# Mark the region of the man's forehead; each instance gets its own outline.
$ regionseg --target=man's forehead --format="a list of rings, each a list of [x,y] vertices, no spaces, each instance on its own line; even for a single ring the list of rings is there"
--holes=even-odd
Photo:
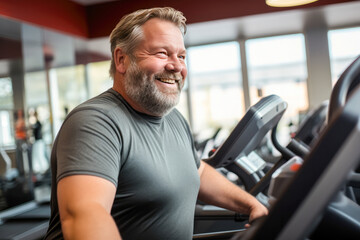
[[[184,44],[184,39],[181,31],[178,26],[174,23],[170,21],[154,18],[152,19],[148,20],[142,27],[144,35],[144,40],[146,41],[151,39],[155,39],[159,41],[159,43],[163,40],[168,41],[169,39],[172,43],[177,44],[181,44],[185,49]]]
[[[165,32],[169,29],[173,29],[175,31],[179,31],[179,32],[182,36],[182,33],[180,29],[175,23],[168,20],[166,20],[158,18],[151,18],[142,25],[143,30],[147,30],[152,31],[156,30]],[[165,28],[169,28],[167,30],[163,29]]]

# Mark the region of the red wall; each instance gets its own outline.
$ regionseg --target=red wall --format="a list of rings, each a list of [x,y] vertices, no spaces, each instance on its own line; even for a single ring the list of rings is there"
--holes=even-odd
[[[324,5],[356,1],[358,0],[323,0],[296,8],[273,8],[266,5],[264,0],[126,0],[116,1],[84,7],[68,0],[0,0],[0,15],[49,28],[65,32],[70,34],[88,38],[92,38],[108,36],[113,28],[123,15],[137,9],[143,8],[163,6],[171,6],[183,12],[187,18],[189,23],[194,23],[221,19],[238,17],[293,9],[317,7]]]
[[[67,0],[0,0],[0,15],[10,18],[49,28],[58,30],[66,33],[83,37],[89,37],[86,13],[86,8]]]
[[[89,37],[98,37],[108,35],[115,26],[122,16],[135,10],[142,8],[157,7],[170,6],[183,12],[187,19],[187,23],[194,23],[229,18],[237,17],[261,13],[265,13],[274,11],[278,11],[281,9],[275,9],[270,7],[265,4],[265,0],[153,0],[151,1],[145,0],[127,1],[116,1],[87,7],[88,21],[90,29]]]

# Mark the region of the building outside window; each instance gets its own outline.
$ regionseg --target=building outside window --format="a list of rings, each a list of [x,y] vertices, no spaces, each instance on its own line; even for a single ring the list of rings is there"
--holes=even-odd
[[[331,67],[332,83],[334,85],[342,73],[351,63],[353,61],[360,55],[360,26],[355,28],[351,28],[332,30],[328,32],[329,44],[330,59]]]
[[[49,73],[50,89],[50,94],[52,98],[51,102],[53,115],[54,137],[60,128],[63,121],[68,113],[78,105],[88,99],[87,88],[85,78],[85,69],[84,65],[78,65],[74,66],[57,68],[50,69]]]
[[[235,126],[244,114],[244,107],[239,46],[238,42],[227,42],[223,43],[192,47],[188,47],[189,84],[191,99],[192,124],[193,132],[200,137],[203,133],[206,137],[218,128],[231,129]]]
[[[30,116],[30,111],[36,111],[38,120],[42,123],[42,136],[46,144],[52,144],[53,138],[51,130],[51,118],[49,104],[48,83],[47,85],[46,72],[44,71],[37,71],[25,73],[24,79],[25,81],[25,95],[26,107],[28,111],[27,116]]]
[[[5,78],[0,78],[0,134],[0,147],[13,146],[15,145],[14,133],[13,114],[13,93],[11,79],[7,77]]]
[[[87,70],[89,89],[89,97],[91,98],[96,96],[107,90],[112,87],[113,83],[113,81],[110,77],[109,72],[110,65],[110,61],[102,61],[100,62],[90,63],[86,65]]]
[[[261,99],[260,98],[273,94],[280,96],[283,100],[287,102],[288,107],[284,115],[279,124],[278,130],[279,141],[285,143],[289,140],[291,130],[289,126],[294,125],[296,126],[299,122],[299,114],[308,110],[307,86],[306,82],[307,78],[307,73],[304,38],[302,34],[287,35],[247,40],[245,44],[246,48],[248,71],[250,98],[251,106]]]

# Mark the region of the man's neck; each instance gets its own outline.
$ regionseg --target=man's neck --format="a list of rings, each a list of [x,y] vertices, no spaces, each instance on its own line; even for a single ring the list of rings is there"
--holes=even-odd
[[[117,79],[119,80],[114,79],[113,90],[114,90],[120,94],[123,98],[132,108],[138,112],[146,114],[152,116],[158,117],[162,117],[163,116],[158,116],[148,111],[141,106],[126,94],[125,90],[123,85],[119,84],[115,84],[122,80]]]

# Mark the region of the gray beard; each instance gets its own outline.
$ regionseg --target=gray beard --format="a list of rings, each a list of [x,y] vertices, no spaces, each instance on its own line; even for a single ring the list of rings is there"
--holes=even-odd
[[[156,85],[155,80],[156,82],[155,75],[149,75],[144,71],[137,66],[136,63],[132,62],[127,70],[124,81],[125,85],[125,93],[134,101],[150,113],[156,116],[163,116],[167,114],[178,104],[180,97],[181,90],[183,86],[183,80],[177,83],[178,87],[176,91],[172,91],[164,92],[160,91]]]

